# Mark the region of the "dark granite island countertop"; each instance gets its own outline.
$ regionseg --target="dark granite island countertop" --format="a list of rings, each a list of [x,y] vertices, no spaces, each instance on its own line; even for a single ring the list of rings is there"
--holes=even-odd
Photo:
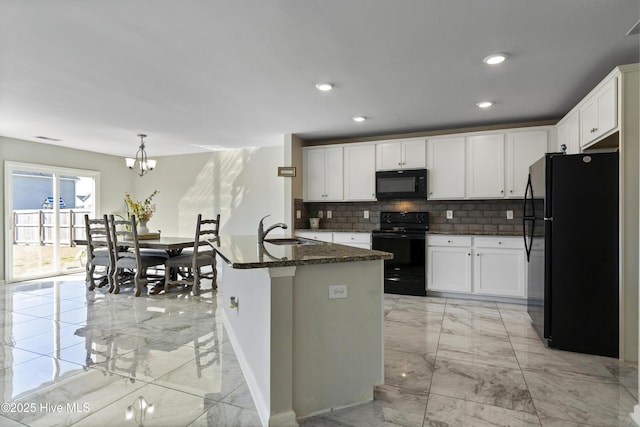
[[[274,244],[266,241],[262,244],[258,244],[256,236],[220,236],[218,240],[213,246],[221,258],[232,268],[240,269],[266,268],[351,262],[390,259],[394,256],[390,253],[312,240],[310,244],[298,244],[290,245]],[[282,237],[273,236],[277,239]]]

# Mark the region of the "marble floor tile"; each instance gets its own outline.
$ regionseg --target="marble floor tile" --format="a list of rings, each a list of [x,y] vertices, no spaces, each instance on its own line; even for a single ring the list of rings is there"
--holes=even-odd
[[[188,425],[188,427],[204,427],[217,426],[242,427],[253,427],[260,426],[261,422],[256,409],[249,409],[221,402],[215,404],[207,410],[204,414]]]
[[[441,333],[438,346],[437,357],[441,357],[447,359],[453,359],[495,366],[499,366],[516,369],[520,368],[511,344],[508,339],[478,336],[464,336]]]
[[[495,308],[490,308],[482,306],[467,306],[456,304],[447,304],[443,314],[454,317],[461,318],[485,319],[492,320],[501,320],[500,312]]]
[[[16,364],[2,370],[0,374],[4,378],[9,380],[9,386],[2,390],[2,402],[10,402],[20,399],[37,392],[41,389],[66,382],[71,377],[84,372],[82,365],[59,360],[45,355]],[[15,418],[11,415],[4,414],[11,418]]]
[[[303,420],[299,423],[301,427],[340,426],[376,427],[383,426],[421,426],[424,418],[424,414],[427,401],[427,397],[406,393],[392,387],[385,386],[376,388],[376,396],[373,402],[339,410]]]
[[[115,296],[103,288],[87,292],[83,274],[0,286],[0,334],[0,382],[4,384],[2,400],[46,405],[34,413],[0,413],[0,425],[42,426],[57,425],[126,425],[126,409],[142,395],[154,405],[154,413],[147,416],[144,425],[237,426],[259,426],[261,422],[222,321],[222,298],[205,279],[201,296],[195,297],[187,290],[177,288],[166,294],[134,297],[131,287]],[[300,420],[301,426],[536,426],[634,426],[628,414],[638,401],[638,364],[620,362],[615,359],[547,349],[531,325],[525,305],[435,297],[421,297],[385,294],[385,383],[375,387],[373,402]],[[52,414],[47,405],[59,403],[81,404]]]
[[[151,427],[156,426],[186,426],[190,424],[210,409],[215,402],[201,397],[151,384],[147,384],[128,394],[96,412],[92,411],[90,415],[77,422],[74,426],[81,427],[88,426],[93,427],[99,425],[135,425],[134,420],[140,425]],[[152,410],[143,411],[139,409],[139,398],[144,399],[148,406],[151,405]],[[128,413],[132,415],[131,419],[127,418]]]
[[[508,336],[504,324],[500,318],[476,317],[459,317],[454,315],[450,315],[445,313],[442,325],[441,333],[466,336],[481,336],[498,338],[502,338],[506,339]]]
[[[548,348],[539,346],[524,346],[520,344],[512,344],[515,350],[516,356],[522,369],[548,372],[556,376],[570,378],[591,380],[603,382],[617,382],[616,378],[597,357],[589,355]]]
[[[471,426],[478,427],[501,426],[524,427],[537,426],[541,425],[537,416],[527,412],[522,412],[450,397],[438,395],[432,393],[429,398],[423,426],[431,426],[435,427],[448,426]]]
[[[431,333],[424,330],[424,328],[411,326],[402,323],[390,321],[385,321],[384,336],[384,342],[385,350],[392,350],[423,354],[435,357],[439,338],[439,333]]]
[[[386,349],[384,359],[384,368],[385,384],[396,387],[409,393],[416,394],[428,394],[434,369],[435,359],[424,354],[400,352]]]
[[[443,315],[442,313],[409,308],[400,308],[396,307],[387,315],[386,320],[405,324],[407,325],[424,328],[425,331],[435,333],[439,333],[442,325]]]
[[[212,352],[185,363],[155,380],[154,384],[170,388],[206,398],[211,401],[221,401],[245,382],[241,368],[235,356]]]
[[[535,404],[538,413],[541,418],[551,418],[593,425],[617,425],[628,420],[629,415],[637,401],[623,386],[617,383],[592,381],[583,379],[562,377],[550,372],[524,370],[523,373]]]
[[[611,359],[609,360],[603,360],[602,363],[621,384],[633,395],[636,400],[638,399],[638,364],[620,362],[616,359]]]
[[[432,393],[471,401],[534,414],[536,411],[522,373],[519,369],[504,368],[447,359],[437,358],[430,391]]]

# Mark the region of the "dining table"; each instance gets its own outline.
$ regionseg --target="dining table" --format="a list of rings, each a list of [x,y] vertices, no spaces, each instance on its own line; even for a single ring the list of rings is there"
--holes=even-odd
[[[193,247],[195,242],[194,237],[183,237],[161,236],[159,238],[147,239],[138,239],[138,244],[141,249],[148,249],[165,250],[170,257],[179,255],[183,249]],[[124,240],[118,240],[118,245],[130,247],[135,244],[132,240],[122,239]],[[76,245],[87,245],[87,239],[75,239],[74,241]],[[93,240],[94,244],[102,246],[107,246],[107,241]]]

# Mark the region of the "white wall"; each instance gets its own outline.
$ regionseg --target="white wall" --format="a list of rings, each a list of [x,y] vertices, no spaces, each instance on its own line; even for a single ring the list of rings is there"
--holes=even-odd
[[[156,188],[160,192],[154,199],[158,209],[148,225],[151,230],[161,230],[164,236],[190,236],[194,233],[197,214],[201,213],[207,217],[221,213],[221,233],[239,235],[256,233],[257,223],[262,216],[272,214],[265,224],[284,220],[284,177],[277,177],[277,167],[283,165],[284,146],[261,147],[167,157],[156,157],[158,164],[155,170],[141,178],[124,167],[124,158],[51,145],[0,137],[0,159],[7,160],[97,171],[101,174],[101,185],[100,214],[125,213],[124,193],[128,190],[134,199],[144,199]],[[4,252],[4,196],[0,200],[0,209],[3,213],[3,225],[0,231],[1,248]],[[0,257],[0,281],[4,281],[4,253]],[[0,176],[0,187],[4,190],[4,171]]]
[[[284,177],[277,177],[277,167],[282,166],[284,149],[282,145],[262,148],[251,148],[156,158],[158,162],[156,169],[142,178],[135,176],[132,197],[140,200],[149,196],[156,188],[159,192],[154,199],[157,209],[148,226],[150,230],[160,230],[163,236],[190,236],[194,233],[196,216],[201,212],[206,218],[221,213],[221,233],[228,235],[244,235],[256,233],[259,219],[264,215],[271,214],[270,218],[265,220],[265,224],[283,221],[284,205]]]

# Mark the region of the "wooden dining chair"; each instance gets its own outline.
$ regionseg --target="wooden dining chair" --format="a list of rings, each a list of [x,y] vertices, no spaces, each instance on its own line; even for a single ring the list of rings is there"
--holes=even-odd
[[[108,218],[106,214],[101,218],[89,218],[88,214],[84,214],[85,226],[85,232],[87,243],[86,280],[87,288],[93,291],[96,287],[102,287],[108,283],[111,284],[111,268],[113,264],[110,248],[110,235],[108,227]],[[102,270],[96,278],[96,267],[102,267]],[[97,278],[100,282],[96,285]]]
[[[200,295],[200,280],[203,278],[208,278],[212,280],[212,289],[217,288],[216,281],[217,275],[215,251],[210,250],[202,250],[201,246],[206,244],[206,240],[218,237],[220,221],[220,215],[218,214],[215,219],[203,219],[200,213],[197,218],[193,251],[169,258],[165,263],[165,294],[169,289],[171,285],[191,285],[193,295]],[[211,266],[211,272],[204,273],[201,269],[206,266]]]
[[[136,227],[136,222],[135,215],[132,215],[130,221],[120,220],[116,220],[112,214],[109,218],[111,229],[111,239],[115,261],[113,275],[113,284],[111,292],[118,294],[120,290],[120,285],[126,282],[133,282],[135,286],[135,297],[140,296],[143,288],[149,283],[147,272],[148,267],[164,265],[166,258],[162,256],[142,254],[140,250],[139,242]],[[129,250],[122,250],[122,246],[126,240]]]

